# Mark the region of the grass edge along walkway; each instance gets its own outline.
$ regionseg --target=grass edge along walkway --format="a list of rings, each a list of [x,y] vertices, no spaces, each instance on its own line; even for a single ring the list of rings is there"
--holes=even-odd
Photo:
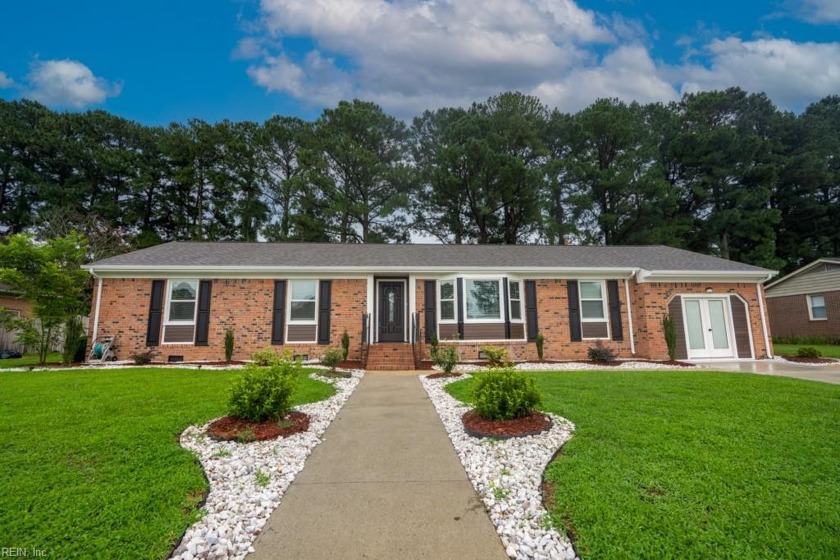
[[[198,459],[179,445],[178,436],[189,424],[200,424],[225,413],[231,382],[242,373],[238,370],[207,370],[156,368],[142,368],[0,373],[0,415],[6,423],[0,435],[0,502],[0,547],[44,550],[50,558],[165,558],[184,530],[202,514],[198,508],[208,486]],[[302,376],[293,400],[297,404],[322,400],[335,393],[331,385]]]
[[[545,478],[556,487],[551,517],[558,527],[574,527],[576,549],[583,559],[649,557],[654,558],[840,558],[840,407],[840,386],[791,379],[728,373],[668,371],[578,371],[534,374],[545,398],[541,408],[574,421],[578,429],[546,471]],[[471,380],[463,380],[446,387],[458,399],[469,401]]]

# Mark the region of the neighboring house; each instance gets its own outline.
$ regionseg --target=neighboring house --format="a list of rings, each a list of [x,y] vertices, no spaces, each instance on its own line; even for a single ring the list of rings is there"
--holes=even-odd
[[[784,337],[802,336],[813,337],[840,336],[840,258],[821,258],[765,286],[771,330],[775,336]]]
[[[20,293],[14,290],[6,284],[0,283],[0,310],[10,310],[17,316],[31,317],[32,309],[32,305],[30,301],[23,299]],[[24,347],[15,341],[17,333],[0,327],[0,350],[12,350],[20,352],[24,352]]]
[[[479,360],[479,347],[488,344],[507,347],[513,360],[537,360],[534,341],[539,331],[545,336],[545,360],[587,359],[587,349],[601,341],[624,358],[668,359],[661,324],[664,313],[671,313],[678,325],[679,359],[744,359],[771,356],[762,285],[774,272],[752,266],[664,246],[606,246],[428,245],[174,242],[95,262],[85,266],[97,279],[91,316],[93,336],[116,335],[122,359],[153,346],[164,360],[222,360],[225,333],[229,328],[235,335],[235,359],[247,359],[251,352],[269,346],[310,357],[320,356],[326,346],[339,346],[344,330],[351,336],[350,359],[362,359],[371,368],[410,367],[429,354],[429,344],[435,336],[441,341],[458,339],[461,360]]]

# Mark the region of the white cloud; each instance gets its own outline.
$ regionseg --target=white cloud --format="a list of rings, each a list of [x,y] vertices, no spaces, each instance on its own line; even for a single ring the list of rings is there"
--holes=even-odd
[[[94,75],[88,67],[80,62],[72,60],[48,60],[46,61],[36,61],[27,77],[28,88],[25,92],[25,96],[48,105],[53,106],[80,108],[103,102],[106,98],[120,95],[121,85],[111,83]]]
[[[804,19],[812,23],[836,23],[840,22],[840,1],[836,0],[799,0],[799,5],[795,11]]]
[[[11,88],[15,86],[15,82],[3,72],[0,70],[0,89]]]
[[[676,69],[676,76],[681,79],[683,92],[725,88],[736,85],[753,92],[764,92],[779,105],[786,107],[798,107],[840,91],[840,43],[797,43],[784,39],[762,39],[746,41],[731,37],[726,39],[713,41],[706,47],[712,59],[708,66],[693,65],[689,64]]]
[[[840,89],[840,43],[799,43],[770,37],[746,41],[734,38],[687,45],[684,62],[673,66],[654,59],[646,45],[655,38],[639,22],[582,9],[572,0],[261,0],[260,28],[242,40],[232,56],[251,60],[248,72],[254,82],[270,92],[281,92],[312,105],[333,105],[341,99],[357,97],[377,102],[392,114],[407,118],[441,106],[463,106],[510,89],[539,96],[543,101],[564,111],[577,111],[603,96],[643,102],[676,100],[682,92],[736,86],[755,92],[764,91],[781,106],[795,109]],[[295,50],[300,38],[313,45],[306,53]],[[827,10],[839,2],[819,4]],[[803,0],[816,5],[821,0]]]

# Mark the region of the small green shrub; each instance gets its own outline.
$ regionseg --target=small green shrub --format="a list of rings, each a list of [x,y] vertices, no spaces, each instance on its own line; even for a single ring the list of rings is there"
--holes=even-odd
[[[538,358],[539,361],[543,361],[544,351],[544,344],[545,340],[544,335],[539,331],[536,336],[535,342]]]
[[[251,354],[251,359],[257,366],[272,366],[279,365],[284,361],[292,361],[290,360],[283,360],[274,349],[269,347],[256,351]]]
[[[457,347],[455,344],[450,344],[442,347],[438,347],[437,351],[433,354],[433,360],[434,364],[441,368],[445,374],[450,374],[459,361],[459,355]]]
[[[806,358],[818,358],[822,356],[822,353],[816,348],[809,346],[797,348],[796,355],[797,357]]]
[[[774,344],[793,345],[840,345],[840,335],[828,335],[826,336],[798,336],[784,337],[774,336],[772,340]]]
[[[484,418],[494,420],[503,420],[523,417],[536,408],[541,403],[541,396],[536,384],[535,379],[515,370],[511,367],[488,371],[477,376],[473,394],[475,402],[475,410],[478,415]]]
[[[432,361],[436,363],[437,357],[439,350],[439,341],[437,335],[433,333],[430,343],[430,354]]]
[[[344,358],[344,353],[342,348],[330,347],[325,350],[320,359],[320,362],[324,365],[330,368],[331,372],[335,372],[336,367]]]
[[[235,340],[233,331],[231,329],[227,329],[225,335],[224,341],[225,355],[225,361],[230,362],[232,358],[234,351]]]
[[[607,347],[599,340],[594,347],[588,348],[587,353],[588,358],[590,361],[603,363],[615,361],[617,357],[616,353],[611,348]]]
[[[669,358],[672,362],[676,360],[677,344],[677,334],[675,322],[671,316],[666,313],[663,317],[662,322],[662,326]]]
[[[497,346],[487,345],[480,347],[480,351],[486,355],[489,367],[500,367],[505,365],[508,361],[508,353],[506,348]]]
[[[341,338],[342,360],[347,360],[349,353],[350,341],[350,337],[346,329],[345,329],[343,333]]]
[[[253,365],[246,366],[243,376],[236,381],[233,385],[229,402],[229,413],[233,416],[255,422],[262,422],[268,420],[277,420],[287,415],[291,409],[291,397],[301,370],[300,364],[292,362],[280,362],[279,364],[264,368]]]
[[[64,328],[64,338],[62,352],[62,363],[66,365],[71,363],[76,360],[79,348],[84,343],[86,343],[86,338],[84,338],[84,327],[81,319],[77,317],[73,317],[66,322]]]
[[[146,365],[152,362],[153,357],[155,354],[154,350],[149,349],[149,350],[132,354],[128,357],[137,365]]]

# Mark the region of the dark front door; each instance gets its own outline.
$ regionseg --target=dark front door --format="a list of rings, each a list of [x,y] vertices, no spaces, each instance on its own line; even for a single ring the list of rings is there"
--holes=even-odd
[[[379,319],[378,341],[385,342],[404,342],[404,283],[400,281],[381,281],[379,285],[378,309]]]

